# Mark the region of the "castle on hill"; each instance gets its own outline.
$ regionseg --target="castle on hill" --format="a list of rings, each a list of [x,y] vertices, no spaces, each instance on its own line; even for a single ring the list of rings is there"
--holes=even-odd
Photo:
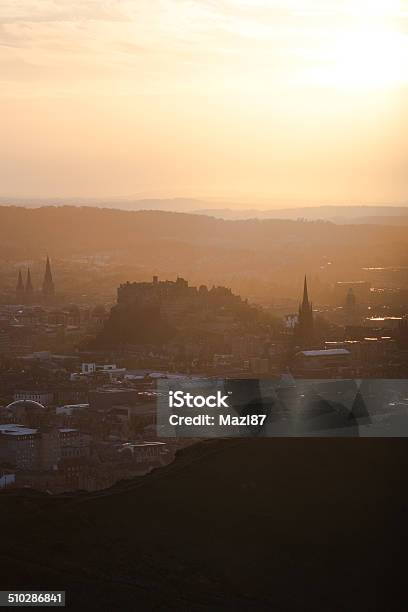
[[[142,307],[158,307],[162,313],[170,319],[174,320],[182,317],[189,312],[208,310],[219,307],[238,307],[244,303],[240,296],[234,295],[230,289],[225,287],[213,287],[209,289],[204,284],[199,287],[189,286],[188,281],[180,277],[175,281],[166,280],[160,281],[156,275],[151,282],[128,282],[119,286],[117,293],[117,300],[118,306],[135,305]]]

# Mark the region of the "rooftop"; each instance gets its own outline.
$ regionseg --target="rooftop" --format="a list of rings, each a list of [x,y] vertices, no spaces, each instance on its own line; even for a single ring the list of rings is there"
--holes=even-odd
[[[403,317],[395,316],[387,316],[383,317],[368,317],[367,320],[372,321],[378,322],[393,321],[398,321],[402,320]]]
[[[3,434],[15,436],[22,435],[31,435],[36,434],[39,430],[25,427],[25,426],[17,424],[12,424],[6,423],[8,424],[0,424],[0,433]]]
[[[346,355],[350,355],[349,351],[345,349],[328,349],[324,350],[317,350],[301,351],[299,354],[303,355],[307,357],[317,357],[324,356],[322,357],[333,356]]]

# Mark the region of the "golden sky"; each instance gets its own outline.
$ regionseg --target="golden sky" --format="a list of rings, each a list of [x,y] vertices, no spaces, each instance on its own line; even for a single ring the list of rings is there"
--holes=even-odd
[[[408,1],[386,0],[4,0],[0,1],[0,132],[0,196],[52,197],[184,196],[232,199],[271,206],[324,203],[402,203],[408,201]]]

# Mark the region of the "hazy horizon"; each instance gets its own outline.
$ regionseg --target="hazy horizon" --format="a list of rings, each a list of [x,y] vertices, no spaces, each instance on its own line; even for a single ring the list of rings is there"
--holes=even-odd
[[[328,204],[400,205],[406,201],[408,146],[405,136],[408,118],[408,8],[405,0],[162,0],[72,1],[44,2],[5,0],[0,7],[0,125],[2,133],[0,176],[5,198],[75,198],[115,199],[184,197],[274,208]]]
[[[55,196],[9,196],[0,194],[0,207],[7,206],[19,206],[27,208],[37,208],[53,206],[79,206],[102,208],[111,208],[124,211],[159,210],[178,212],[193,212],[227,210],[240,212],[251,211],[262,213],[263,212],[293,211],[305,209],[323,209],[327,211],[339,209],[361,211],[408,211],[408,201],[396,202],[348,202],[285,200],[275,201],[250,198],[244,201],[239,201],[228,198],[199,196],[195,197],[177,196],[161,197],[147,194],[143,196],[90,196],[86,197],[76,196],[67,197]],[[147,203],[152,206],[146,208]]]

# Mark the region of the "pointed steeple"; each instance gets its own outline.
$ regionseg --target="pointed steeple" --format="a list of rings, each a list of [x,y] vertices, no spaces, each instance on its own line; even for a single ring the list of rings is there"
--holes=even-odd
[[[31,278],[30,268],[28,266],[25,288],[25,302],[30,304],[34,291],[32,283]]]
[[[50,260],[47,254],[46,266],[44,278],[42,288],[43,296],[46,298],[50,298],[54,296],[55,290],[54,284],[52,276]]]
[[[302,306],[304,308],[308,308],[309,306],[308,289],[307,282],[307,278],[305,274],[304,281],[303,297]]]
[[[16,299],[18,303],[23,304],[24,300],[25,293],[23,280],[21,270],[19,270],[17,286],[16,287]]]
[[[314,327],[313,310],[311,302],[309,302],[307,279],[306,275],[305,275],[302,301],[299,307],[299,312],[298,323],[295,335],[298,342],[301,346],[312,347],[314,342]]]

